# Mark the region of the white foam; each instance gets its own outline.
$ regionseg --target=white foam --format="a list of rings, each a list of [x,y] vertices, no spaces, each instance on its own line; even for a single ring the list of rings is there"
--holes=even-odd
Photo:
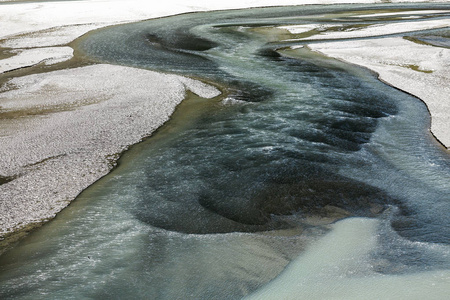
[[[221,103],[225,106],[238,105],[246,105],[251,104],[248,102],[236,99],[230,97],[226,97],[228,98],[223,99]]]

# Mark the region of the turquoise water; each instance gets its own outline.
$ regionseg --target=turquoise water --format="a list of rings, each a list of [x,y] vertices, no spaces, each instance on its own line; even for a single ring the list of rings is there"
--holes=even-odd
[[[378,226],[366,232],[377,240],[358,259],[365,268],[351,269],[358,278],[369,278],[374,274],[399,277],[427,271],[449,270],[450,161],[448,154],[428,133],[430,119],[424,104],[417,99],[379,82],[373,73],[320,56],[303,49],[292,52],[274,52],[280,45],[269,33],[258,29],[279,25],[338,21],[322,17],[327,13],[370,8],[366,6],[342,6],[322,7],[310,6],[189,14],[108,28],[94,32],[77,42],[81,53],[98,62],[107,62],[182,74],[215,82],[227,88],[227,95],[215,102],[193,96],[180,106],[170,122],[148,140],[134,147],[123,156],[117,169],[87,190],[54,220],[32,234],[11,251],[0,257],[0,296],[7,299],[66,298],[235,299],[250,294],[278,275],[288,263],[332,229],[331,222],[350,216],[376,219]]]

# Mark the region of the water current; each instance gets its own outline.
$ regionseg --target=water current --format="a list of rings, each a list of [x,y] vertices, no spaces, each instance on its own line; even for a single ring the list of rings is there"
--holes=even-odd
[[[306,299],[324,299],[317,291],[334,293],[327,285],[331,282],[360,291],[355,294],[361,296],[368,287],[362,280],[368,280],[372,290],[403,294],[404,282],[425,282],[438,287],[441,296],[449,292],[450,246],[449,207],[450,185],[450,157],[428,132],[430,119],[424,104],[417,99],[378,81],[374,73],[310,52],[307,47],[287,51],[276,26],[314,23],[356,25],[362,22],[348,16],[376,9],[423,9],[421,5],[381,6],[377,7],[355,5],[270,8],[188,14],[107,28],[91,33],[77,42],[78,53],[98,62],[118,64],[186,75],[219,84],[225,95],[217,100],[202,99],[193,94],[177,109],[171,121],[150,138],[125,153],[114,171],[81,194],[75,202],[54,220],[31,234],[12,250],[0,257],[0,299],[81,299],[85,298],[176,299],[239,299],[254,292],[282,272],[286,265],[300,255],[300,268],[309,268],[315,279]],[[325,264],[333,271],[319,276],[320,268]],[[387,280],[393,278],[396,285],[387,289]],[[426,285],[421,291],[433,296]],[[335,224],[331,223],[347,217],[355,217]],[[371,22],[391,22],[385,19]]]

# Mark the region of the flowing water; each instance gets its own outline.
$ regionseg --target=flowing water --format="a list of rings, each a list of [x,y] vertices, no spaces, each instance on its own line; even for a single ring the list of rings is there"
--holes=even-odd
[[[277,293],[292,290],[283,274],[304,279],[295,295],[310,299],[337,296],[350,290],[356,295],[377,295],[374,291],[382,291],[381,297],[412,291],[422,282],[421,292],[436,299],[450,292],[450,228],[448,224],[450,189],[450,162],[448,154],[427,131],[430,119],[424,104],[417,99],[380,82],[368,71],[311,53],[307,48],[274,51],[286,45],[280,42],[280,32],[272,28],[277,25],[346,22],[350,27],[358,23],[345,18],[346,14],[374,9],[368,6],[302,7],[274,8],[188,14],[107,28],[92,33],[77,42],[78,54],[99,61],[187,75],[217,83],[224,87],[225,95],[219,101],[203,99],[191,94],[177,110],[170,121],[152,137],[125,153],[114,171],[88,189],[53,221],[31,234],[17,246],[0,258],[0,299],[54,298],[236,299],[253,293],[279,274],[292,261],[289,268],[272,283],[270,299],[277,299]],[[414,8],[404,5],[381,7],[385,9]],[[358,217],[331,224],[335,221],[349,216]]]

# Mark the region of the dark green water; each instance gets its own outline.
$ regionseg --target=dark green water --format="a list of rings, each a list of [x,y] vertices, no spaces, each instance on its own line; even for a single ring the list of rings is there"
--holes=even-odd
[[[113,27],[97,31],[80,40],[77,45],[83,54],[97,61],[177,73],[216,82],[228,88],[229,94],[219,102],[192,97],[179,108],[172,121],[151,138],[125,154],[116,170],[87,190],[52,222],[31,235],[13,250],[0,257],[0,297],[5,298],[69,298],[234,299],[247,295],[273,278],[310,243],[329,230],[329,223],[347,216],[378,218],[382,224],[378,233],[379,242],[366,263],[383,260],[384,264],[376,268],[376,273],[401,275],[430,270],[449,270],[450,161],[448,155],[427,132],[430,120],[425,107],[419,100],[379,82],[372,73],[302,50],[295,52],[296,60],[275,52],[281,45],[258,28],[291,24],[344,22],[322,17],[328,13],[374,9],[369,6],[308,6],[190,14]]]

